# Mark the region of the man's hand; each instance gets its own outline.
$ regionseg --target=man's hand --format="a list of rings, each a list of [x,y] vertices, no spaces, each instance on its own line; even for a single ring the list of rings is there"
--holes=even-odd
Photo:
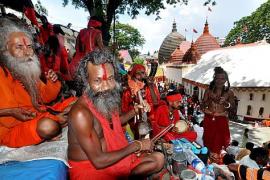
[[[134,107],[135,113],[138,114],[139,113],[139,109],[142,109],[142,112],[150,112],[151,111],[151,107],[150,106],[145,99],[142,104],[135,104]]]
[[[48,72],[45,72],[46,78],[52,81],[52,82],[56,82],[58,80],[58,76],[57,75],[54,71],[50,69]]]
[[[25,109],[19,108],[13,108],[9,110],[9,115],[23,122],[30,120],[36,117],[36,113]]]
[[[151,152],[153,150],[154,146],[153,142],[149,139],[144,139],[137,141],[137,140],[133,142],[137,144],[135,145],[138,145],[138,151],[136,152],[140,151],[138,152],[144,151]]]

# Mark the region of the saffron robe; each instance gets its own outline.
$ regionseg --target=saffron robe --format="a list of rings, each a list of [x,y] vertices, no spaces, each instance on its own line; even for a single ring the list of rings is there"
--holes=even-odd
[[[17,108],[21,108],[29,110],[38,113],[34,119],[24,122],[20,121],[15,118],[10,116],[0,117],[0,145],[5,145],[11,147],[19,147],[36,144],[41,142],[42,140],[38,135],[36,131],[37,122],[42,118],[46,117],[52,119],[57,119],[56,117],[48,113],[41,113],[36,110],[33,106],[30,96],[21,83],[17,80],[13,78],[9,71],[5,67],[6,73],[5,73],[4,69],[0,67],[0,83],[1,81],[0,90],[1,97],[0,104],[0,109]],[[41,80],[38,86],[41,98],[44,103],[48,103],[55,99],[60,91],[61,85],[59,81],[55,82],[49,81],[45,85]]]

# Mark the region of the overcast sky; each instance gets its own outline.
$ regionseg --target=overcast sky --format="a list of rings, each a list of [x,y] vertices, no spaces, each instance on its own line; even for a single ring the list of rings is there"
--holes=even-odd
[[[126,15],[120,15],[119,21],[122,23],[127,23],[137,28],[146,40],[144,47],[140,49],[143,53],[151,52],[152,53],[156,50],[158,50],[163,40],[172,30],[172,24],[175,19],[178,32],[187,37],[187,40],[192,41],[192,29],[194,28],[199,32],[194,35],[194,41],[202,33],[206,17],[208,17],[208,20],[210,32],[213,36],[222,38],[226,36],[232,27],[234,22],[240,19],[241,17],[250,15],[254,11],[263,3],[268,0],[216,0],[217,5],[211,8],[213,12],[209,12],[207,7],[203,6],[204,0],[190,0],[189,5],[176,6],[176,7],[167,5],[165,10],[162,10],[160,15],[162,19],[155,21],[156,15],[147,16],[143,14],[138,15],[136,19],[132,19]],[[72,28],[79,30],[87,26],[87,22],[88,12],[84,11],[84,9],[75,9],[71,4],[64,8],[62,5],[62,0],[40,0],[43,5],[48,11],[48,20],[53,23],[57,23],[65,25],[72,22]],[[37,0],[31,0],[35,4]],[[185,29],[189,30],[185,35]]]

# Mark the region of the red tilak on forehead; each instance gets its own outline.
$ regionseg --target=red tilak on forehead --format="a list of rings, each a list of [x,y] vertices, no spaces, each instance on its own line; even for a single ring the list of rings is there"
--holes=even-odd
[[[26,47],[27,45],[26,40],[27,39],[23,38],[23,42]]]
[[[105,64],[102,64],[103,74],[103,80],[107,80],[107,72],[105,66]]]

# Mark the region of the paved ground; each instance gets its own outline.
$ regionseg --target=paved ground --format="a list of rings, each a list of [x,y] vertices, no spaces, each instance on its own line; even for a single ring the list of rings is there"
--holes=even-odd
[[[264,142],[269,141],[270,141],[270,127],[259,127],[255,128],[251,125],[247,124],[243,124],[230,121],[230,127],[231,137],[232,141],[233,139],[237,140],[240,144],[241,146],[242,139],[242,135],[244,131],[245,128],[249,128],[249,141],[250,141],[257,145],[262,145]]]

